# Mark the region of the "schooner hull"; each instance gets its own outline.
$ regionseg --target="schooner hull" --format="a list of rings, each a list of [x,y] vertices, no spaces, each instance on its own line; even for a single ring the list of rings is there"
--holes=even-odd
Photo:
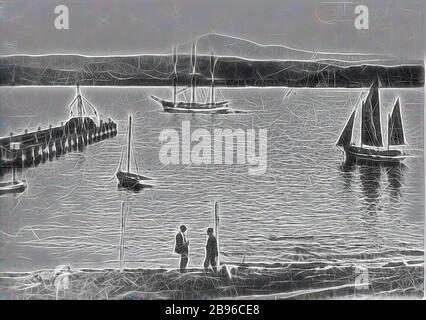
[[[228,101],[222,101],[214,104],[208,103],[204,104],[198,103],[190,103],[180,102],[175,105],[172,101],[164,100],[154,96],[150,97],[162,106],[164,112],[173,113],[193,113],[216,114],[221,114],[234,113],[233,109],[227,106]]]
[[[407,155],[398,150],[377,150],[358,147],[350,146],[344,149],[346,154],[346,159],[349,161],[353,161],[359,164],[359,162],[368,164],[369,163],[394,164],[399,164],[407,158]]]
[[[212,114],[221,114],[232,113],[232,109],[231,111],[228,107],[224,107],[204,108],[187,108],[171,107],[163,106],[163,108],[164,112],[173,113],[191,113]]]
[[[0,185],[0,195],[10,193],[18,193],[23,192],[26,188],[26,186],[24,182],[16,182],[8,181],[6,182],[1,182]]]

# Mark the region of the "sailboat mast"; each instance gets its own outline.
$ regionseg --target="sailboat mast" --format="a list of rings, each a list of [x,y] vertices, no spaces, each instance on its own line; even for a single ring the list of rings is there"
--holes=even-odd
[[[79,87],[79,83],[77,83],[77,99],[77,103],[78,117],[82,117],[83,115],[83,105],[81,96]]]
[[[213,106],[215,102],[215,95],[214,78],[214,72],[215,62],[213,52],[211,54],[210,61],[210,65],[211,81],[212,79],[211,86],[211,105],[213,108]]]
[[[380,97],[380,93],[379,89],[381,85],[379,78],[378,80],[377,98],[377,103],[378,117],[377,119],[378,121],[380,133],[380,137],[383,137],[381,121],[381,114]],[[379,151],[379,146],[376,147],[377,151]],[[376,131],[377,131],[376,125],[375,127]],[[377,132],[376,135],[377,137]]]
[[[194,104],[196,101],[196,84],[195,73],[196,55],[196,51],[195,42],[192,47],[191,54],[191,69],[192,67],[191,76],[191,104]]]
[[[173,75],[173,103],[174,107],[176,105],[177,89],[177,49],[175,46],[172,50],[173,66],[174,70]]]
[[[387,147],[388,152],[389,150],[390,143],[391,141],[391,137],[390,133],[391,131],[389,127],[390,125],[390,119],[391,117],[389,113],[387,117],[388,131]]]
[[[132,124],[131,126],[132,119],[130,114],[129,116],[128,132],[128,137],[127,154],[127,171],[129,174],[130,168],[130,163],[131,141],[131,132]]]
[[[363,132],[362,133],[363,127],[363,111],[364,113],[363,106],[363,102],[361,102],[360,106],[361,110],[360,110],[361,112],[359,120],[360,118],[360,146],[361,150],[363,146],[363,141],[361,140],[363,140],[362,136]]]

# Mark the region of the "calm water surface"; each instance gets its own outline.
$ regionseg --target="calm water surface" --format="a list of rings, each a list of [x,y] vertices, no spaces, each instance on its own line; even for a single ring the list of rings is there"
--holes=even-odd
[[[129,267],[177,267],[179,258],[173,254],[174,236],[180,223],[187,224],[190,241],[190,266],[201,266],[204,253],[205,229],[213,224],[212,201],[219,200],[221,209],[220,242],[223,262],[258,262],[327,261],[368,265],[397,261],[419,261],[423,260],[424,200],[423,141],[423,89],[381,90],[383,112],[388,113],[397,95],[401,98],[405,126],[412,157],[406,160],[403,167],[389,168],[366,167],[342,168],[342,153],[333,146],[361,91],[295,89],[285,98],[288,88],[263,89],[255,88],[222,90],[223,95],[232,101],[234,108],[253,111],[249,114],[221,115],[183,115],[162,113],[159,106],[148,97],[152,94],[168,97],[171,93],[165,88],[84,88],[83,93],[105,117],[109,116],[119,123],[119,135],[90,146],[80,153],[70,153],[55,160],[22,172],[30,187],[20,196],[6,195],[0,197],[0,271],[33,270],[67,264],[77,267],[117,267],[120,237],[124,235],[125,265]],[[268,132],[267,172],[263,175],[253,176],[248,174],[249,165],[164,165],[159,162],[160,132],[165,128],[173,128],[180,132],[183,120],[189,120],[193,129],[203,127],[213,134],[214,128],[247,129],[267,128]],[[58,124],[68,118],[67,104],[73,99],[74,88],[0,88],[0,136],[15,132]],[[140,172],[156,178],[157,187],[137,193],[119,190],[114,176],[125,141],[127,116],[130,111],[134,115],[135,149]],[[123,210],[125,214],[125,231],[120,227]]]

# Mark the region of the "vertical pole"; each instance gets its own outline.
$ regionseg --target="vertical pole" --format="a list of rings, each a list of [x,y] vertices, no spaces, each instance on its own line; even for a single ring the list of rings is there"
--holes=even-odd
[[[213,107],[215,102],[215,95],[214,80],[214,75],[212,75],[211,91],[211,107]]]
[[[216,201],[214,201],[214,226],[215,234],[217,242],[218,257],[217,258],[217,265],[220,266],[220,241],[219,237],[220,233],[219,230],[220,212],[220,207],[218,202]]]
[[[130,170],[130,155],[131,149],[130,151],[131,145],[131,131],[132,123],[131,125],[132,120],[131,115],[129,115],[129,119],[128,130],[129,133],[128,138],[127,155],[127,172],[131,171]]]
[[[176,77],[174,74],[173,83],[173,106],[176,106]]]
[[[174,68],[173,75],[173,105],[176,106],[177,87],[177,49],[175,46],[172,50],[173,70]]]
[[[120,270],[123,266],[124,248],[124,231],[125,223],[124,225],[125,204],[123,201],[121,204],[121,208],[120,233],[119,252],[119,260]]]
[[[173,81],[173,105],[175,108],[176,104],[177,90],[177,78],[175,73]]]
[[[191,77],[191,85],[192,89],[191,98],[191,106],[192,108],[195,107],[195,103],[196,99],[195,94],[196,96],[196,82],[195,77],[193,74]]]
[[[214,79],[214,73],[215,61],[214,56],[212,51],[210,59],[210,69],[212,81],[211,84],[211,106],[212,108],[215,102],[215,96]]]
[[[15,169],[16,171],[15,165],[13,163],[15,161],[15,157],[13,156],[17,153],[13,151],[12,150],[12,184],[15,184],[16,179],[15,175],[16,177]]]
[[[77,83],[77,103],[78,113],[78,117],[82,117],[83,115],[82,99],[81,96],[79,87],[79,83]]]
[[[390,131],[391,131],[389,127],[390,123],[390,113],[387,118],[388,122],[387,120],[388,126],[388,137],[387,141],[388,139],[387,144],[388,144],[387,147],[388,152],[389,152],[390,138]]]
[[[362,133],[363,127],[363,105],[361,102],[361,108],[360,125],[360,146],[362,150],[363,144],[362,138],[363,136],[363,131]]]
[[[192,47],[191,56],[191,68],[192,66],[191,75],[191,104],[194,104],[196,101],[196,81],[195,77],[196,63],[196,51],[195,42]]]
[[[21,149],[20,148],[20,143],[10,142],[10,147],[12,159],[12,184],[15,184],[16,182],[16,168],[15,161],[18,160],[18,155],[17,150]],[[23,163],[23,152],[22,150],[21,160]],[[12,132],[10,136],[12,137]]]

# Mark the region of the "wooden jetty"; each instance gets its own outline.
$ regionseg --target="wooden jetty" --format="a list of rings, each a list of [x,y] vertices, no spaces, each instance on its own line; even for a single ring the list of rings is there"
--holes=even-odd
[[[86,146],[117,135],[117,124],[109,118],[107,121],[99,120],[96,109],[90,104],[97,118],[89,117],[87,111],[82,101],[89,103],[86,98],[82,97],[77,84],[77,94],[70,106],[76,103],[77,111],[77,115],[70,118],[66,123],[62,122],[60,126],[53,127],[52,125],[45,129],[39,128],[35,131],[30,132],[26,130],[21,134],[11,134],[7,137],[0,138],[0,169],[20,166],[24,167],[35,166],[41,163],[72,151],[82,151]],[[11,146],[17,143],[21,146],[19,151],[11,149]],[[71,111],[71,117],[74,112]]]

